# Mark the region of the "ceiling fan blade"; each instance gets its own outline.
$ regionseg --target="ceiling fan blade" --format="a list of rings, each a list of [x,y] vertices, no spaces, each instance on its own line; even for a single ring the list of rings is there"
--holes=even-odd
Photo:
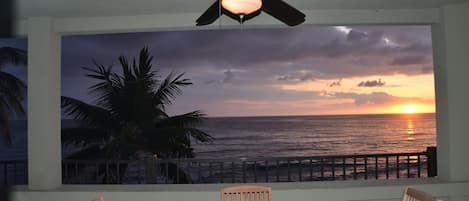
[[[217,20],[220,16],[220,1],[218,0],[208,8],[196,21],[196,25],[198,26],[207,25],[212,23]]]
[[[305,14],[293,7],[281,0],[263,0],[263,11],[276,18],[281,21],[290,26],[295,26],[300,24],[304,22],[305,20]]]

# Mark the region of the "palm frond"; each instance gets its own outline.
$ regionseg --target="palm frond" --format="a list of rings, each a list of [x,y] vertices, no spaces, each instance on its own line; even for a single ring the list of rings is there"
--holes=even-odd
[[[165,153],[170,156],[175,157],[192,157],[191,139],[193,139],[197,142],[212,142],[214,137],[195,127],[201,123],[203,114],[197,111],[185,114],[166,118],[156,123],[154,128],[148,129],[142,133],[145,137],[144,146],[147,151]]]
[[[9,124],[9,116],[13,114],[16,115],[24,115],[25,113],[24,109],[21,103],[24,98],[26,89],[26,85],[22,81],[10,74],[4,72],[0,72],[0,129],[6,144],[11,144],[11,138]],[[27,64],[27,55],[26,51],[20,49],[9,47],[0,47],[0,68],[4,67],[4,64],[9,63],[16,65],[20,64],[25,65]]]
[[[24,107],[23,109],[22,102],[25,98],[26,92],[26,85],[20,80],[14,76],[10,74],[4,72],[0,72],[0,98],[3,99],[2,103],[10,112],[21,116],[25,114]]]
[[[116,74],[112,72],[113,65],[106,66],[97,63],[93,59],[94,68],[87,67],[83,67],[84,70],[88,72],[85,76],[94,79],[101,81],[96,84],[89,87],[89,93],[96,99],[95,102],[96,104],[104,107],[107,109],[111,108],[112,103],[109,103],[110,98],[115,92],[119,90],[119,88],[122,84],[121,85],[120,77]]]
[[[104,81],[108,81],[112,71],[112,65],[107,66],[107,67],[101,64],[98,64],[95,59],[93,62],[94,68],[87,67],[83,67],[81,68],[88,72],[88,73],[84,75],[87,77]]]
[[[135,75],[141,87],[145,87],[147,91],[153,93],[153,89],[158,81],[158,80],[155,79],[155,72],[157,71],[152,71],[152,65],[153,57],[149,55],[149,53],[148,48],[143,48],[140,52],[138,66],[137,65],[135,59],[133,69]]]
[[[147,46],[140,51],[139,58],[139,63],[138,68],[135,68],[134,70],[136,77],[138,77],[142,79],[146,78],[150,78],[154,75],[152,71],[151,72],[152,66],[152,62],[153,58],[154,57],[150,56]]]
[[[186,130],[192,138],[193,138],[199,142],[212,142],[214,138],[212,136],[205,132],[199,129],[195,128],[186,128]]]
[[[183,78],[184,74],[185,73],[176,74],[172,72],[161,82],[154,96],[154,99],[155,103],[160,104],[163,106],[166,104],[171,104],[173,99],[178,95],[182,93],[181,87],[185,86],[193,84],[191,83],[189,79]]]
[[[25,96],[26,92],[26,85],[23,81],[11,74],[5,72],[1,72],[0,70],[0,92],[11,91],[18,96]]]
[[[158,127],[183,127],[181,128],[195,127],[200,125],[206,117],[206,115],[200,111],[196,110],[185,114],[168,117],[157,122],[155,126]]]
[[[4,66],[1,64],[11,63],[15,65],[26,65],[27,63],[27,53],[25,50],[17,49],[19,48],[5,47],[0,47],[0,67]]]
[[[133,76],[132,68],[129,64],[127,60],[124,56],[120,56],[122,57],[119,57],[119,62],[120,62],[123,74],[124,82],[129,83],[135,82],[136,79],[134,75]],[[135,64],[135,58],[134,60],[134,66]]]
[[[160,127],[153,130],[150,130],[145,134],[148,135],[146,139],[151,139],[148,141],[152,143],[159,142],[168,143],[168,145],[184,144],[184,146],[189,147],[191,146],[191,139],[197,140],[195,143],[201,142],[204,143],[208,142],[212,142],[214,138],[210,135],[203,131],[197,128],[184,128],[173,126],[172,127],[168,126],[163,126],[165,127]],[[167,146],[165,145],[159,144],[159,146]]]
[[[95,128],[107,128],[109,129],[114,127],[118,123],[114,119],[113,115],[107,110],[103,108],[97,106],[91,105],[76,99],[62,96],[61,99],[61,104],[64,113],[70,116],[76,120],[83,122],[88,126]]]
[[[26,92],[26,85],[22,81],[10,74],[4,72],[0,72],[0,127],[4,140],[7,144],[11,144],[11,135],[9,126],[9,117],[13,115],[16,116],[25,116],[25,111],[23,107],[22,102],[24,100]]]

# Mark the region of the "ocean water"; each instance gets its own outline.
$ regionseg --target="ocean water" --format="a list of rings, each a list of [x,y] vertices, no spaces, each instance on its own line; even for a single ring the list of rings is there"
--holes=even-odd
[[[201,129],[212,135],[216,139],[210,144],[194,144],[196,158],[229,158],[280,157],[359,154],[374,153],[393,153],[425,151],[427,146],[436,146],[436,137],[435,114],[389,114],[385,115],[345,115],[323,116],[299,116],[277,117],[247,117],[225,118],[209,118]]]
[[[299,156],[340,155],[372,153],[392,153],[425,151],[426,147],[436,145],[435,114],[396,114],[394,115],[345,115],[323,116],[295,116],[273,117],[242,117],[208,118],[200,128],[214,137],[214,142],[207,144],[193,143],[196,158],[212,159],[223,158],[245,158]],[[27,121],[14,121],[11,123],[13,136],[13,144],[7,147],[0,138],[0,160],[22,160],[27,158]],[[63,126],[71,125],[71,121],[62,121]],[[63,150],[64,154],[70,150]]]

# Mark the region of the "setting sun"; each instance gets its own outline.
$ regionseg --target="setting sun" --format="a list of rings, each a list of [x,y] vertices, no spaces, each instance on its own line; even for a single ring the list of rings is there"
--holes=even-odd
[[[405,105],[403,109],[403,112],[406,113],[410,114],[412,113],[416,113],[417,111],[417,109],[415,105]]]

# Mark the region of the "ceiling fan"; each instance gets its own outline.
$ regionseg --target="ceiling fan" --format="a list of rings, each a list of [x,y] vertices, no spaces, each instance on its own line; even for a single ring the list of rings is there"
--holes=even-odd
[[[246,21],[255,17],[263,11],[290,26],[295,26],[300,24],[305,21],[305,14],[304,14],[295,8],[291,6],[282,0],[217,0],[196,20],[197,26],[201,26],[210,24],[216,21],[222,14],[226,15],[242,24]]]

